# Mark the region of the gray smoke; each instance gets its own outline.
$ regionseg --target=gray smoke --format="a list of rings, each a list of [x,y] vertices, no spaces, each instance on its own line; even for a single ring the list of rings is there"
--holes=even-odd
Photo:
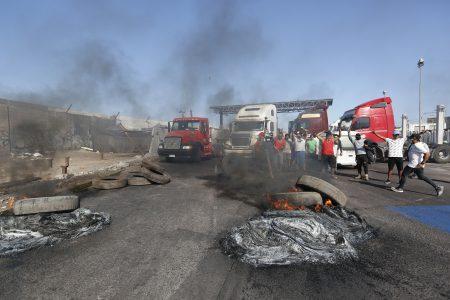
[[[231,103],[234,99],[236,94],[233,82],[235,73],[240,73],[250,64],[260,61],[268,51],[269,44],[263,35],[260,25],[255,21],[248,20],[238,15],[237,2],[232,1],[205,2],[198,14],[198,23],[195,29],[181,41],[175,52],[175,60],[179,61],[178,78],[181,88],[181,106],[185,109],[192,107],[196,102],[205,100],[207,104]]]
[[[147,85],[139,82],[135,77],[132,70],[121,53],[106,43],[97,40],[87,42],[80,47],[69,53],[62,64],[62,68],[67,69],[55,86],[29,92],[12,93],[9,98],[60,107],[66,107],[72,104],[74,109],[94,112],[109,111],[113,108],[121,109],[134,115],[141,115],[144,110],[142,101],[148,89]]]

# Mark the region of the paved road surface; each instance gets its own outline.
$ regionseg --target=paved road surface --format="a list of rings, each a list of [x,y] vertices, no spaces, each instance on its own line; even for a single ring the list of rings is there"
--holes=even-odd
[[[443,198],[436,198],[425,183],[414,180],[408,182],[405,194],[396,194],[387,190],[384,184],[383,166],[376,166],[369,183],[353,180],[354,170],[344,170],[334,182],[346,192],[350,199],[348,206],[355,210],[377,229],[377,237],[359,248],[359,260],[343,262],[337,265],[305,265],[256,269],[224,256],[217,243],[225,231],[259,212],[259,201],[266,190],[283,190],[294,182],[298,174],[284,175],[272,185],[265,185],[258,179],[218,182],[213,175],[213,160],[198,164],[174,163],[167,166],[174,178],[168,186],[130,187],[114,191],[89,192],[83,195],[82,206],[112,213],[112,224],[105,230],[73,241],[61,243],[53,247],[37,249],[10,258],[0,258],[0,295],[4,298],[67,298],[114,299],[135,298],[159,299],[272,298],[393,298],[450,298],[450,232],[429,225],[389,208],[393,206],[423,206],[450,205],[450,183],[441,182],[447,189]],[[444,181],[449,180],[450,166],[440,167],[429,173]]]

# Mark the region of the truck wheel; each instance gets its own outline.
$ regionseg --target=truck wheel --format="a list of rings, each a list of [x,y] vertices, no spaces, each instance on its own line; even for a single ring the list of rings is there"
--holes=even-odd
[[[340,190],[338,188],[323,180],[312,176],[304,175],[298,179],[296,185],[301,187],[308,188],[322,194],[327,198],[329,198],[341,206],[345,206],[347,201],[346,195]]]
[[[54,197],[46,197],[32,198],[17,200],[14,203],[13,211],[14,215],[20,215],[40,213],[46,212],[67,211],[76,210],[79,206],[79,200],[78,196],[56,196]]]
[[[322,196],[319,193],[315,192],[289,192],[287,193],[276,193],[271,195],[271,201],[284,200],[288,201],[289,204],[296,206],[314,206],[318,204],[321,205],[323,204]]]
[[[193,152],[193,154],[191,158],[192,161],[195,162],[200,162],[201,160],[201,149],[198,147],[196,147]]]
[[[449,163],[450,161],[450,145],[438,145],[433,151],[433,159],[438,163]]]

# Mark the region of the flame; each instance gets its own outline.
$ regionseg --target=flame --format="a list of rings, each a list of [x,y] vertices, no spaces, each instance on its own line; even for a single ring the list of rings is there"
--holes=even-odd
[[[326,199],[325,204],[327,207],[331,207],[332,206],[332,202],[331,199]]]

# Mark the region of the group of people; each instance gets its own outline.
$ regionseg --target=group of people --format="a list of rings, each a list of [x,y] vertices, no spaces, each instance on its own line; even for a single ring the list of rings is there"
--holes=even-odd
[[[276,158],[276,164],[278,168],[290,168],[294,167],[305,170],[307,163],[316,164],[316,162],[322,161],[322,171],[328,169],[332,177],[336,179],[336,158],[338,154],[342,155],[341,135],[341,131],[334,135],[330,132],[321,132],[314,136],[306,133],[297,131],[290,134],[285,134],[279,133],[273,142]],[[372,133],[385,141],[388,147],[387,176],[385,184],[390,185],[392,173],[395,166],[399,179],[399,184],[395,187],[391,187],[392,191],[400,193],[402,192],[409,176],[416,175],[418,179],[425,181],[434,188],[438,196],[442,195],[444,190],[443,186],[439,186],[424,174],[424,170],[427,162],[430,157],[430,151],[426,143],[421,142],[421,138],[420,134],[414,134],[410,137],[411,143],[407,152],[407,165],[403,168],[404,160],[404,146],[407,139],[404,137],[400,137],[400,132],[394,129],[393,138],[389,138],[382,136],[375,131]],[[358,179],[369,180],[369,163],[375,161],[376,155],[368,140],[365,139],[358,133],[352,138],[349,128],[348,133],[348,137],[354,148],[358,174],[355,178]]]

